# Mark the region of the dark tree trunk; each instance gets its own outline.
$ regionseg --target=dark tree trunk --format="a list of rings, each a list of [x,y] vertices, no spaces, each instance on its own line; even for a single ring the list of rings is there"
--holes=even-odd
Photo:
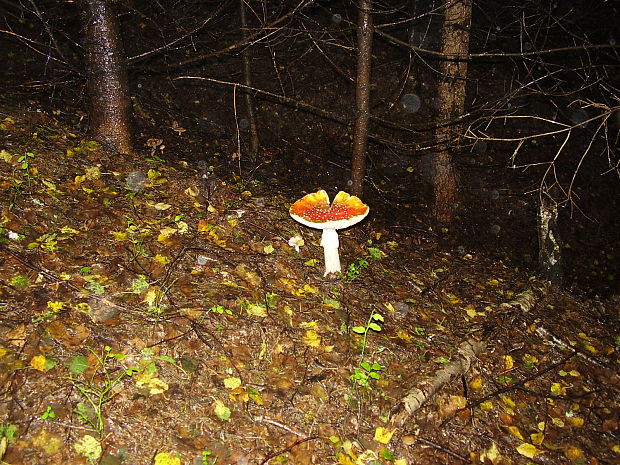
[[[361,196],[363,191],[363,182],[365,174],[366,154],[370,114],[369,110],[371,65],[372,54],[373,22],[371,12],[372,0],[360,0],[357,34],[358,38],[357,83],[356,90],[356,117],[353,140],[352,153],[351,178],[352,182],[351,193],[357,196]]]
[[[440,148],[432,159],[433,187],[434,192],[433,207],[433,214],[437,223],[450,223],[454,216],[458,193],[457,176],[452,160],[451,143],[459,129],[459,125],[448,125],[450,121],[464,113],[467,70],[467,61],[455,59],[455,56],[468,54],[469,45],[469,29],[471,17],[471,0],[448,0],[445,5],[444,22],[442,30],[442,53],[448,58],[440,63],[440,68],[442,75],[438,89],[438,95],[440,102],[439,114],[440,126],[435,133]]]
[[[131,103],[129,95],[124,51],[120,34],[114,0],[82,0],[82,15],[87,83],[90,101],[90,129],[92,136],[108,150],[123,153],[133,153],[133,148],[131,133]]]
[[[250,132],[250,155],[253,159],[258,153],[260,144],[258,134],[255,112],[255,107],[254,98],[248,89],[245,93],[246,108]],[[243,68],[243,74],[244,84],[249,88],[253,87],[250,60],[250,48],[246,47],[242,52]],[[247,11],[246,0],[240,0],[240,14],[242,33],[244,40],[248,38],[247,17]]]

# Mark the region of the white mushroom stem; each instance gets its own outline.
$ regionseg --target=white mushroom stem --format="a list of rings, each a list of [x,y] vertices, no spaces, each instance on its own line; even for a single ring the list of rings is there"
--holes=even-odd
[[[325,268],[324,277],[331,273],[336,273],[341,271],[341,267],[338,250],[339,246],[338,232],[334,229],[323,229],[322,237],[320,245],[324,248]]]

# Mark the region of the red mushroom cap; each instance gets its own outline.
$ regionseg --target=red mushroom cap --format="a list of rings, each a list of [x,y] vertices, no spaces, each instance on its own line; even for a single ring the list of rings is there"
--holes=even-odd
[[[318,229],[342,229],[353,225],[359,222],[366,217],[369,212],[369,207],[362,202],[359,198],[342,191],[338,193],[330,205],[329,198],[327,194],[323,189],[315,193],[308,194],[294,203],[290,208],[289,212],[293,219],[307,226]]]

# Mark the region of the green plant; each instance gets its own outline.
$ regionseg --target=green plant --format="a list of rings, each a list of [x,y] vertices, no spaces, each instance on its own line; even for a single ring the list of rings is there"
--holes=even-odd
[[[18,168],[23,171],[22,172],[22,176],[30,178],[28,170],[29,170],[30,166],[30,161],[35,159],[35,154],[31,152],[26,152],[26,153],[18,158],[19,167]]]
[[[368,335],[370,331],[377,332],[383,331],[380,324],[384,321],[384,317],[373,308],[365,326],[356,326],[352,328],[352,331],[363,336],[360,343],[361,351],[359,366],[354,369],[354,373],[349,378],[360,386],[370,389],[372,380],[378,380],[382,378],[380,372],[384,367],[377,363],[370,363],[364,360],[364,357],[368,342]]]
[[[348,281],[352,281],[358,278],[362,270],[368,268],[369,264],[367,259],[364,257],[358,257],[354,263],[349,264],[345,276]]]
[[[202,464],[205,465],[216,465],[217,461],[218,461],[218,457],[216,456],[213,457],[213,460],[211,460],[212,452],[208,451],[204,450],[206,451],[202,451]]]
[[[44,413],[42,414],[41,418],[45,420],[48,419],[52,419],[56,418],[56,415],[51,406],[48,405]]]
[[[346,273],[344,273],[345,279],[348,281],[352,281],[358,278],[363,270],[369,268],[369,260],[378,260],[382,258],[382,253],[378,248],[368,247],[367,250],[368,254],[363,257],[359,257],[352,263],[347,267]]]
[[[0,424],[0,439],[6,438],[6,440],[9,444],[13,444],[17,439],[18,434],[17,431],[18,429],[16,425],[8,423],[9,424]]]
[[[219,314],[223,314],[232,315],[233,313],[231,310],[226,307],[220,305],[216,305],[209,308],[208,311]]]
[[[84,423],[88,425],[102,438],[104,434],[105,427],[103,413],[103,406],[113,398],[116,394],[114,388],[127,376],[132,376],[138,369],[121,369],[120,373],[113,376],[112,372],[111,361],[123,361],[127,357],[123,354],[114,353],[110,347],[106,346],[101,355],[97,354],[93,349],[87,348],[97,360],[97,365],[93,371],[92,375],[86,379],[70,378],[71,382],[79,391],[84,399],[84,401],[79,402],[73,411]],[[77,374],[81,374],[86,370],[84,364],[76,364],[74,370]]]

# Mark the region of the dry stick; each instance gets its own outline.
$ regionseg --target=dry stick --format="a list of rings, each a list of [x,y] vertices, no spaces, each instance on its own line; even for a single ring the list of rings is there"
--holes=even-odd
[[[415,387],[409,390],[403,398],[392,410],[390,424],[394,426],[400,427],[426,402],[445,385],[468,371],[472,363],[485,348],[485,342],[473,339],[468,339],[460,344],[458,350],[459,357],[452,361],[437,373],[433,378],[424,380],[420,383],[421,387]],[[529,312],[545,293],[548,283],[543,283],[539,293],[535,294],[535,289],[529,289],[517,295],[515,299],[507,303],[500,305],[500,309],[520,308],[524,313]],[[485,333],[490,334],[492,330]]]
[[[450,362],[431,379],[427,379],[423,381],[417,386],[409,390],[406,394],[392,411],[390,420],[390,424],[397,427],[403,426],[408,419],[414,413],[427,401],[446,384],[450,382],[454,379],[465,374],[469,369],[472,363],[485,348],[485,344],[479,340],[469,339],[460,344],[458,350],[458,357]]]

